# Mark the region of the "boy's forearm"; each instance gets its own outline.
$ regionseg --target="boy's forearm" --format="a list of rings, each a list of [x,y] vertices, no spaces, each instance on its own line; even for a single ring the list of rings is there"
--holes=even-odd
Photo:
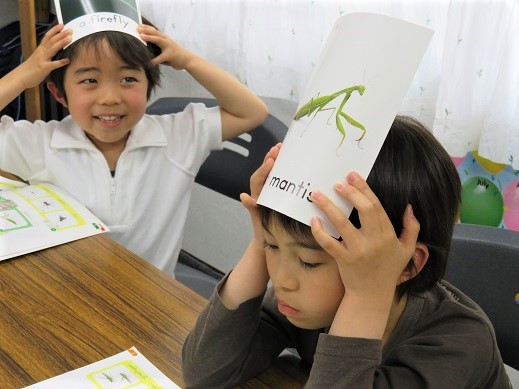
[[[248,131],[260,125],[264,120],[268,113],[268,109],[261,99],[235,78],[225,71],[210,63],[193,53],[189,60],[186,64],[185,69],[209,92],[216,98],[222,110],[222,132],[224,140],[231,139],[240,134]]]
[[[25,86],[23,81],[24,77],[21,71],[21,67],[18,67],[0,79],[0,110],[3,109],[12,101],[25,90]]]
[[[225,284],[220,291],[220,296],[225,307],[229,309],[236,309],[240,304],[264,293],[267,287],[269,279],[265,258],[264,248],[259,247],[258,242],[252,241],[249,245],[242,258],[230,274]]]

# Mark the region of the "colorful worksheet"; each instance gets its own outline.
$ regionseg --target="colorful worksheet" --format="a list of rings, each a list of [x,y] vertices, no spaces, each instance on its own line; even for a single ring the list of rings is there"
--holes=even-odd
[[[174,389],[181,388],[172,381],[155,366],[134,347],[105,359],[66,373],[26,387],[25,389],[68,389],[72,388],[83,389],[123,389],[127,388],[138,389]]]
[[[106,226],[84,206],[71,196],[51,184],[43,184],[29,185],[0,176],[0,261],[28,253],[108,231]]]

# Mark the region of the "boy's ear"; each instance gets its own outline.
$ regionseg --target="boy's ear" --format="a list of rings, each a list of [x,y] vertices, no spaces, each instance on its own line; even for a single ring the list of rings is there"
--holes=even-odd
[[[407,266],[402,273],[399,280],[398,285],[416,276],[423,268],[427,262],[429,256],[429,252],[427,247],[424,243],[417,242],[414,254],[412,258]]]
[[[46,85],[48,89],[51,93],[55,99],[57,101],[63,105],[64,107],[68,108],[67,103],[65,97],[59,90],[55,83],[51,81],[48,81]]]

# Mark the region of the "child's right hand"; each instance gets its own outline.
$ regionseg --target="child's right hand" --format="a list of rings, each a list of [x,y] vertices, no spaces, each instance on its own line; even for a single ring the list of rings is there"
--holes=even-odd
[[[255,171],[250,180],[251,190],[251,195],[243,193],[239,196],[243,204],[250,214],[254,231],[254,237],[240,260],[236,265],[223,286],[220,290],[220,298],[225,307],[229,309],[236,309],[240,304],[264,293],[268,284],[269,278],[265,257],[265,253],[263,231],[260,214],[257,203],[257,199],[280,151],[281,143],[280,143],[270,149],[266,155],[263,164]]]
[[[29,89],[38,85],[54,70],[66,65],[71,61],[68,58],[55,61],[51,59],[72,40],[72,30],[68,29],[65,31],[62,23],[53,27],[46,33],[41,42],[31,56],[16,69],[15,69],[20,79],[24,84],[25,89]]]
[[[250,182],[251,195],[244,193],[240,194],[240,199],[243,205],[248,211],[250,215],[254,232],[254,240],[263,247],[264,242],[263,233],[263,229],[261,223],[261,219],[256,201],[272,168],[281,148],[282,143],[279,143],[272,147],[265,156],[263,164],[255,171],[251,177]]]
[[[357,229],[342,211],[332,203],[330,199],[321,192],[313,191],[312,196],[313,203],[320,209],[341,235],[342,241],[336,240],[325,231],[318,217],[312,218],[312,232],[316,240],[326,252],[335,258],[344,287],[345,293],[328,334],[350,337],[377,339],[383,338],[393,306],[397,307],[395,296],[397,286],[418,274],[428,257],[423,244],[417,242],[420,226],[412,211],[412,207],[408,205],[402,220],[403,229],[398,237],[384,208],[365,180],[356,173],[349,173],[346,181],[335,184],[335,190],[358,210],[361,226]],[[405,270],[411,259],[415,263],[414,270]],[[401,304],[398,309],[403,309]]]

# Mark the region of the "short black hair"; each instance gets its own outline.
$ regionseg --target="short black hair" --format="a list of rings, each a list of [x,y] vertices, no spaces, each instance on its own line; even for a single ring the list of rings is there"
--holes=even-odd
[[[72,62],[77,56],[81,49],[86,48],[95,48],[97,52],[101,54],[101,45],[105,42],[120,58],[125,64],[138,68],[142,68],[145,72],[148,81],[147,96],[148,100],[156,86],[160,86],[160,79],[161,75],[159,67],[152,63],[152,59],[160,54],[161,50],[155,45],[148,42],[146,45],[133,36],[126,33],[114,31],[101,31],[82,38],[73,43],[65,49],[58,52],[54,59],[57,60],[67,58]],[[64,81],[67,65],[52,71],[49,77],[49,81],[52,81],[63,95],[66,102],[67,98],[64,88]]]
[[[366,181],[379,199],[389,218],[398,237],[402,230],[402,220],[407,204],[412,204],[414,214],[420,224],[418,241],[426,245],[429,251],[429,259],[421,271],[414,277],[397,286],[397,295],[400,299],[406,292],[419,292],[429,289],[444,276],[455,222],[458,216],[461,199],[461,179],[449,155],[432,133],[418,120],[409,116],[399,116],[395,119]],[[263,227],[268,227],[273,221],[291,235],[306,239],[314,239],[309,226],[269,208],[260,206]],[[357,210],[353,209],[349,219],[359,229],[360,222]],[[408,266],[413,266],[411,259]]]

